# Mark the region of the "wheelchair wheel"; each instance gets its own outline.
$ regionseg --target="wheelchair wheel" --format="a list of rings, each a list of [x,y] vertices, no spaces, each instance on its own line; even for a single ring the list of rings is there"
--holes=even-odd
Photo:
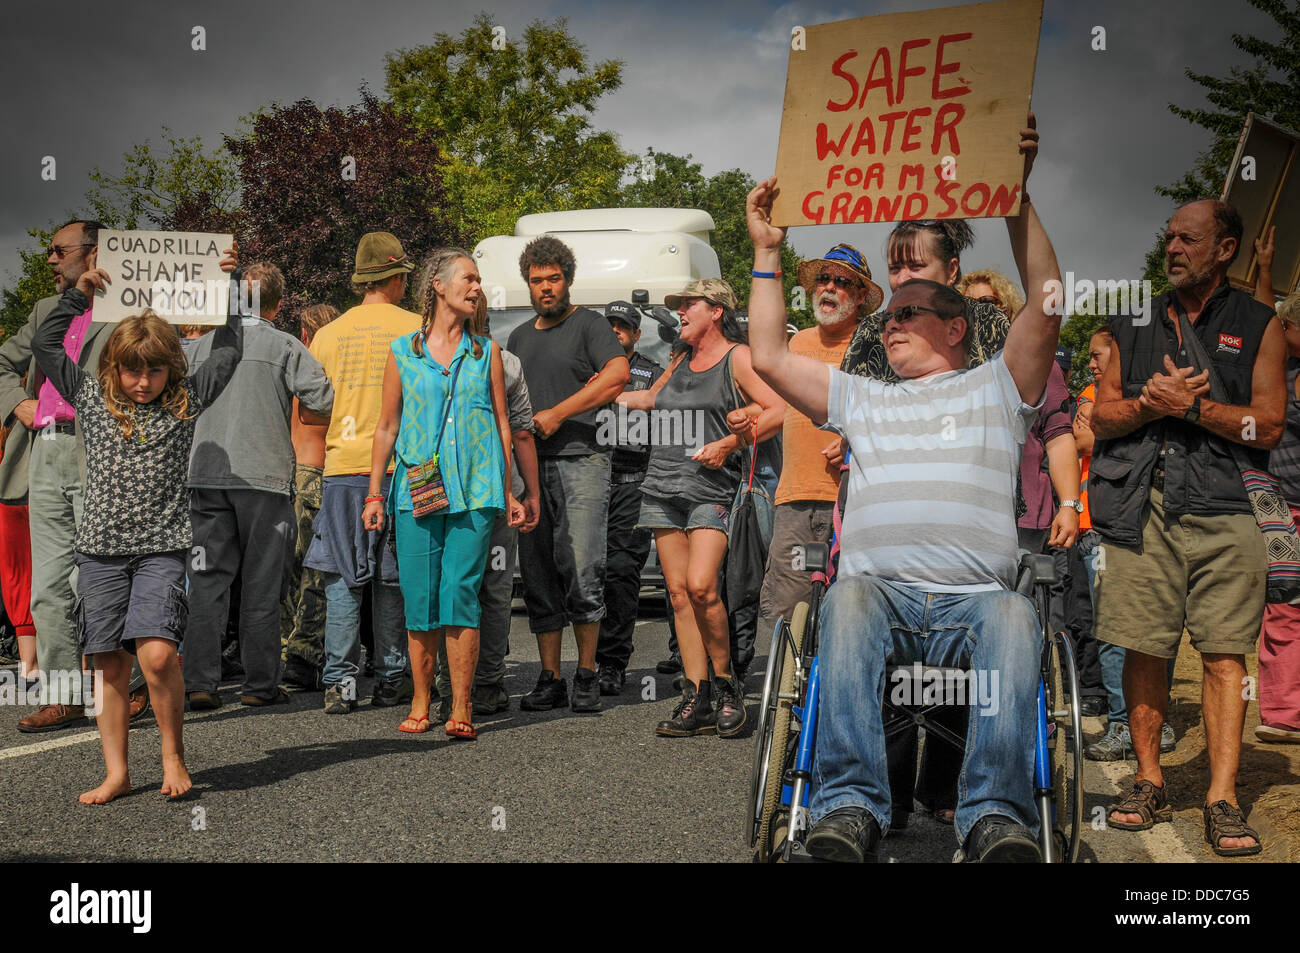
[[[1082,785],[1083,765],[1083,733],[1078,703],[1079,691],[1071,643],[1065,632],[1055,632],[1045,648],[1046,679],[1045,684],[1048,722],[1052,729],[1049,741],[1053,790],[1055,801],[1055,826],[1062,842],[1064,863],[1073,863],[1077,859],[1083,823]]]
[[[809,612],[809,604],[802,602],[796,605],[786,638],[784,627],[778,628],[773,639],[759,718],[749,809],[751,847],[756,847],[756,859],[764,863],[772,858],[774,841],[772,835],[776,826],[783,826],[776,817],[780,806],[783,776],[788,756],[788,744],[796,687],[796,660],[801,649]]]

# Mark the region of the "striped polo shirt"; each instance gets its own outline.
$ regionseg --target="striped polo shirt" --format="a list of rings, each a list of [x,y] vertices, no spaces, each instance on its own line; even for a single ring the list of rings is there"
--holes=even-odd
[[[828,423],[848,439],[852,451],[839,566],[840,574],[870,574],[930,592],[976,592],[1014,587],[1018,559],[1015,507],[1016,478],[1024,440],[1039,408],[1024,405],[1001,353],[981,366],[892,383],[830,370]]]

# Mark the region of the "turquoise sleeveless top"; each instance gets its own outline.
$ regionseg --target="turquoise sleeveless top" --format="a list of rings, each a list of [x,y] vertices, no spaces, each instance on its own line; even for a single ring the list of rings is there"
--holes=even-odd
[[[474,510],[505,510],[504,461],[501,439],[491,401],[490,378],[492,341],[481,337],[482,357],[474,359],[471,336],[466,331],[449,368],[439,364],[422,346],[423,355],[414,351],[410,334],[395,339],[391,344],[402,386],[402,416],[395,446],[396,464],[391,499],[399,512],[413,510],[406,469],[424,463],[437,454],[450,506],[440,513],[451,514]],[[453,375],[459,363],[460,369],[451,395]],[[441,428],[443,432],[440,445],[435,446]]]

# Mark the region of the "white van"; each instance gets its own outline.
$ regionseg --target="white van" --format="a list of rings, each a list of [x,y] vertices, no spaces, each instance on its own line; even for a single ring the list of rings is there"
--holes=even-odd
[[[609,208],[535,214],[519,218],[513,236],[493,236],[478,243],[473,252],[488,300],[492,337],[503,346],[514,328],[534,315],[527,284],[519,270],[519,259],[524,247],[537,236],[552,235],[573,249],[577,272],[570,288],[571,303],[603,312],[606,305],[615,300],[633,301],[633,290],[649,292],[639,349],[662,365],[667,363],[668,346],[655,324],[675,332],[677,317],[662,310],[665,295],[679,292],[690,280],[721,276],[718,258],[708,241],[715,224],[710,214],[697,209]]]

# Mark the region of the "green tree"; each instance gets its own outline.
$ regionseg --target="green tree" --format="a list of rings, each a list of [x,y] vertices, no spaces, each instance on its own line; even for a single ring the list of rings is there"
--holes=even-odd
[[[441,175],[442,157],[436,136],[363,89],[358,106],[322,108],[308,100],[264,110],[254,118],[245,138],[226,138],[226,146],[237,164],[242,190],[239,237],[243,260],[266,259],[279,265],[288,284],[281,325],[295,332],[297,311],[310,303],[330,303],[345,309],[358,301],[351,287],[357,242],[364,233],[381,229],[395,234],[415,262],[439,245],[463,243],[465,237],[447,212],[448,202]]]
[[[162,132],[163,149],[156,151],[149,140],[135,145],[124,154],[120,171],[110,175],[97,167],[89,174],[92,183],[80,214],[114,228],[222,232],[233,231],[238,205],[239,180],[232,157],[222,151],[206,151],[200,138],[178,139],[164,126]],[[37,300],[56,293],[45,252],[58,223],[50,223],[46,228],[29,229],[33,246],[20,250],[21,268],[0,294],[0,341],[18,329],[26,320]]]
[[[1256,114],[1293,129],[1300,128],[1300,3],[1283,0],[1246,0],[1250,5],[1271,17],[1281,33],[1275,41],[1234,33],[1231,37],[1234,47],[1256,58],[1251,69],[1231,68],[1225,78],[1186,70],[1187,77],[1205,90],[1209,107],[1182,107],[1171,103],[1168,108],[1179,117],[1212,133],[1211,145],[1198,156],[1192,169],[1176,182],[1155,190],[1178,204],[1205,198],[1218,198],[1223,189],[1247,112]],[[1147,279],[1163,282],[1163,233],[1147,257]],[[1255,236],[1243,236],[1246,249]]]
[[[0,295],[0,342],[18,330],[27,320],[36,302],[55,293],[55,287],[52,273],[47,263],[48,254],[46,250],[58,226],[54,225],[46,229],[34,228],[27,230],[32,242],[32,247],[19,250],[21,265],[19,273],[16,277],[12,276]]]
[[[568,33],[566,20],[536,21],[524,29],[521,42],[506,36],[487,13],[481,13],[459,38],[440,32],[430,44],[390,54],[386,59],[386,91],[395,109],[432,134],[447,157],[442,171],[452,218],[471,239],[511,233],[519,216],[538,212],[614,206],[625,170],[631,160],[612,133],[593,130],[589,119],[600,97],[622,85],[622,63],[612,60],[591,62],[582,46]]]
[[[636,167],[638,173],[624,187],[616,204],[620,207],[696,208],[709,212],[715,224],[710,243],[718,255],[723,278],[727,280],[743,304],[748,301],[753,253],[745,218],[745,202],[748,193],[756,184],[752,176],[736,168],[706,177],[691,155],[679,156],[650,148]],[[809,327],[814,320],[809,306],[793,307],[804,297],[794,295],[798,257],[787,241],[782,250],[783,285],[790,308],[791,321],[800,327]]]
[[[240,181],[233,158],[225,151],[206,152],[200,138],[176,138],[165,125],[161,132],[167,151],[156,156],[149,140],[135,145],[123,157],[122,172],[109,176],[97,167],[89,174],[93,184],[86,196],[90,216],[110,226],[125,229],[150,228],[162,230],[224,232],[232,229],[237,217]]]

